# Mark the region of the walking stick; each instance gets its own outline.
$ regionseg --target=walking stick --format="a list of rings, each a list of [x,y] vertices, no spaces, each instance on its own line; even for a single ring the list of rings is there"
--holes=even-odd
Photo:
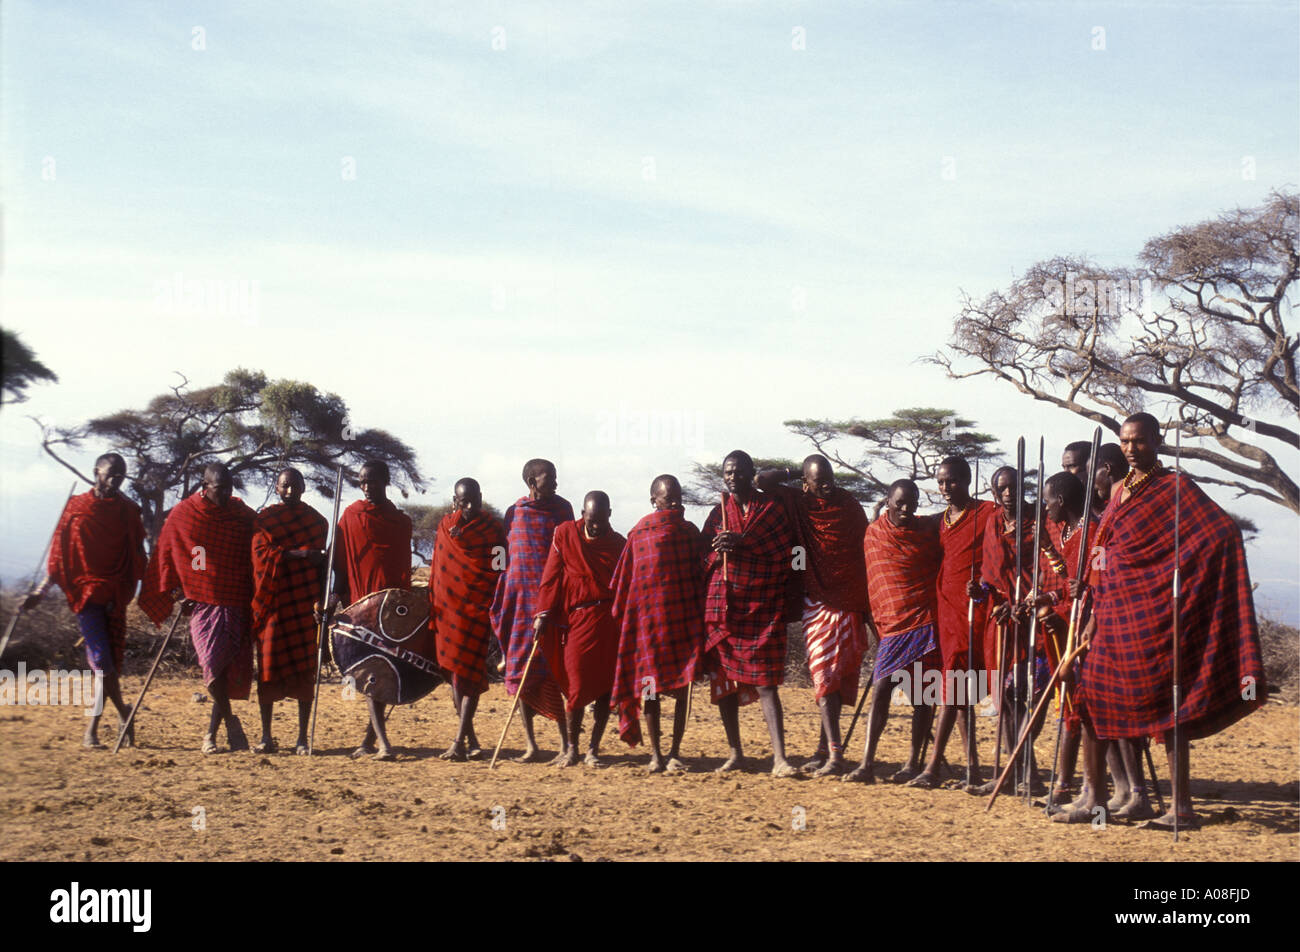
[[[48,540],[44,551],[32,576],[33,580],[42,573],[52,547],[53,541],[63,514],[67,507],[67,503],[72,497],[76,490],[78,483],[74,481],[71,487],[64,505],[61,509],[59,518]],[[24,611],[21,601],[11,617],[0,640],[0,657],[2,657],[14,631],[17,623]]]
[[[720,512],[721,514],[721,524],[722,532],[727,532],[726,500],[727,496],[725,492],[721,494]],[[728,557],[726,552],[722,552],[722,567],[724,586],[728,581]]]
[[[181,604],[154,658],[139,696],[130,711],[120,730],[112,751],[115,755],[118,751],[132,725],[135,716],[153,679],[168,644],[180,620],[184,615],[184,600]]]
[[[995,673],[998,683],[998,707],[996,723],[995,756],[995,774],[1000,773],[1003,738],[1003,715],[1006,704],[1005,693],[1005,664],[1007,653],[1007,641],[1005,637],[1006,623],[998,623],[997,649],[997,669]]]
[[[1173,671],[1172,679],[1174,768],[1171,779],[1171,797],[1174,816],[1173,825],[1174,843],[1179,841],[1179,815],[1181,784],[1180,780],[1183,769],[1183,759],[1179,739],[1180,677],[1180,638],[1179,619],[1180,597],[1180,500],[1181,478],[1181,425],[1176,431],[1175,504],[1174,525],[1174,563],[1172,589],[1173,622],[1172,627]]]
[[[991,808],[1008,775],[1016,764],[1016,760],[1030,733],[1030,728],[1044,705],[1050,698],[1052,690],[1071,662],[1088,647],[1082,643],[1068,655],[1064,657],[1048,684],[1046,690],[1036,706],[1029,720],[1020,731],[1018,740],[1006,767],[996,781],[986,812]]]
[[[314,755],[314,738],[318,709],[319,692],[325,640],[329,615],[329,600],[337,534],[343,473],[343,465],[337,468],[334,496],[333,513],[330,524],[322,586],[321,617],[317,627],[318,642],[317,661],[313,696],[311,728],[308,747],[308,756]]]
[[[843,738],[841,744],[842,750],[847,750],[853,731],[858,720],[862,709],[871,690],[874,679],[874,664],[873,669],[869,675],[864,689],[862,691],[853,716],[847,731]],[[879,640],[877,637],[876,641],[878,645]]]
[[[514,716],[520,703],[529,672],[538,647],[538,639],[534,636],[518,690],[515,695],[506,723],[503,727],[488,768],[493,769],[498,758],[500,750]]]
[[[1158,806],[1161,814],[1165,814],[1165,807],[1162,795],[1160,791],[1156,770],[1150,749],[1150,743],[1149,738],[1143,738],[1143,747],[1151,779],[1151,785],[1156,797]]]

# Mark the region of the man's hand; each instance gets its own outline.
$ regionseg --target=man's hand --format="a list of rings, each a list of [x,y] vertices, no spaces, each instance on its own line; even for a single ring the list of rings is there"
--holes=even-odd
[[[535,616],[533,626],[534,636],[537,637],[541,635],[545,629],[549,620],[547,614],[542,613]]]
[[[182,598],[180,605],[180,618],[187,618],[191,615],[196,603],[194,600],[187,598]]]
[[[992,611],[992,617],[997,624],[1005,624],[1011,615],[1011,608],[1010,603],[1004,602],[995,606]]]
[[[331,594],[328,599],[323,609],[320,602],[316,602],[313,607],[313,612],[316,623],[319,624],[327,622],[331,620],[339,602],[339,596],[336,594]]]
[[[982,585],[978,582],[972,579],[967,581],[966,592],[969,598],[979,600],[983,598],[984,592]]]
[[[27,595],[19,607],[19,612],[26,612],[32,609],[42,601],[43,593],[37,591],[33,591]]]
[[[1067,582],[1067,586],[1068,592],[1071,598],[1076,600],[1082,598],[1088,589],[1088,583],[1082,582],[1076,578],[1070,578]]]
[[[712,539],[712,548],[719,553],[728,554],[734,554],[740,550],[741,536],[739,533],[731,532],[720,532]]]

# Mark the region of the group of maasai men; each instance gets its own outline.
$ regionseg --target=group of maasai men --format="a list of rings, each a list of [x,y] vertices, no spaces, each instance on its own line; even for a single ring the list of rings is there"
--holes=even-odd
[[[939,786],[954,725],[965,742],[968,792],[989,794],[996,781],[981,783],[972,705],[1027,711],[1058,665],[1062,671],[1055,821],[1092,821],[1097,808],[1160,828],[1195,825],[1187,781],[1189,740],[1208,736],[1252,711],[1265,697],[1261,653],[1241,535],[1235,523],[1188,478],[1159,464],[1160,425],[1142,412],[1125,420],[1118,443],[1099,447],[1093,486],[1084,486],[1093,444],[1071,442],[1043,491],[1044,531],[1036,534],[1017,468],[1000,467],[988,483],[994,501],[974,501],[968,462],[951,456],[936,471],[944,512],[919,516],[920,491],[910,478],[893,482],[875,519],[836,480],[826,457],[808,456],[800,472],[757,471],[748,453],[732,451],[723,462],[724,491],[700,530],[685,517],[679,480],[663,474],[650,484],[651,510],[624,537],[610,527],[610,498],[601,490],[586,493],[580,517],[558,492],[555,465],[531,459],[521,473],[528,491],[498,519],[485,511],[479,484],[469,477],[455,483],[453,507],[438,526],[427,590],[437,659],[460,719],[443,759],[465,761],[482,755],[473,719],[488,682],[491,641],[500,644],[507,692],[521,703],[525,763],[541,758],[534,731],[537,712],[557,722],[562,747],[553,764],[577,765],[585,708],[593,711],[585,762],[596,767],[609,715],[628,746],[640,745],[646,719],[650,772],[686,770],[681,751],[693,684],[704,681],[724,727],[728,751],[721,773],[744,768],[738,709],[758,700],[769,732],[775,777],[804,773],[870,783],[893,692],[904,680],[940,672],[938,703],[913,688],[910,756],[888,780],[926,789]],[[169,512],[147,563],[140,510],[120,493],[126,464],[114,453],[96,462],[94,489],[69,500],[54,536],[46,580],[27,599],[28,608],[54,583],[65,591],[106,697],[125,718],[118,676],[125,646],[125,609],[141,579],[139,606],[158,625],[180,600],[213,705],[201,750],[213,753],[222,724],[230,751],[250,747],[230,701],[249,698],[255,655],[262,730],[257,752],[273,752],[272,707],[280,699],[298,700],[297,753],[304,753],[318,666],[317,625],[351,602],[383,589],[411,587],[412,522],[387,497],[389,467],[376,459],[360,467],[361,499],[348,506],[337,523],[332,594],[324,600],[328,521],[303,502],[304,477],[289,467],[276,480],[277,503],[255,513],[232,495],[232,474],[219,462],[206,467],[201,487]],[[800,622],[821,721],[815,754],[798,769],[787,759],[780,686],[786,671],[787,622]],[[874,637],[877,647],[868,685],[864,752],[851,771],[841,745],[841,716],[858,698],[860,667]],[[1140,759],[1151,739],[1164,742],[1177,796],[1167,815],[1154,818]],[[1171,686],[1175,492],[1179,501],[1181,690],[1176,741]],[[354,755],[393,759],[382,705],[370,698],[367,734]],[[998,757],[1043,722],[999,716]],[[1061,663],[1072,626],[1089,649],[1076,663]],[[956,690],[951,672],[980,673],[985,693]],[[661,697],[675,701],[667,753],[661,723]],[[1021,784],[1031,794],[1041,785],[1031,759]],[[87,727],[85,745],[99,746],[96,716]],[[1075,787],[1075,763],[1083,747],[1083,780]],[[1029,628],[1043,633],[1030,653]]]

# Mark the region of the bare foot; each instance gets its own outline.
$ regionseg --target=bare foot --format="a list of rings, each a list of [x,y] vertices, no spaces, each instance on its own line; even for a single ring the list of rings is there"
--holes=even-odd
[[[535,762],[540,756],[540,749],[533,745],[526,748],[524,753],[514,758],[511,758],[513,762],[522,764]]]
[[[936,788],[939,782],[935,775],[926,771],[919,774],[911,780],[907,782],[906,786],[920,789],[931,790]]]
[[[666,772],[671,773],[683,773],[689,770],[687,763],[678,757],[670,755],[666,763],[665,768]]]
[[[311,753],[309,746],[305,743],[298,743],[296,746],[294,751],[295,755],[306,756]]]
[[[579,755],[576,746],[574,746],[557,756],[551,763],[560,767],[567,767],[576,766],[579,761]]]
[[[647,773],[653,774],[657,773],[661,773],[665,771],[665,762],[661,755],[652,752],[647,767]]]
[[[890,783],[901,784],[905,784],[914,779],[919,773],[919,769],[910,765],[905,765],[888,778]]]
[[[203,736],[201,747],[201,752],[205,754],[215,754],[218,750],[215,739],[215,734],[209,733]]]
[[[126,730],[125,736],[122,740],[121,746],[126,747],[135,747],[135,722],[133,721]],[[119,724],[119,734],[121,734],[121,727]]]
[[[1113,819],[1125,821],[1137,821],[1150,819],[1156,817],[1156,812],[1150,803],[1148,798],[1144,792],[1135,792],[1121,808],[1111,813]]]
[[[1075,824],[1080,823],[1091,823],[1094,819],[1095,806],[1091,808],[1085,807],[1073,807],[1061,810],[1051,816],[1051,822]],[[1104,811],[1100,816],[1104,818],[1108,813]]]
[[[1174,828],[1174,812],[1171,810],[1159,818],[1151,819],[1141,824],[1138,828],[1167,832],[1172,832]],[[1178,815],[1178,828],[1180,832],[1199,829],[1202,823],[1195,813]]]
[[[845,764],[842,757],[833,757],[828,759],[825,763],[817,769],[811,772],[813,777],[821,777],[837,775],[843,772]]]
[[[253,749],[255,753],[264,754],[278,752],[278,744],[271,738],[264,735],[259,742]]]
[[[785,778],[798,776],[799,772],[792,764],[785,760],[775,761],[774,759],[771,775],[778,778]]]
[[[374,759],[378,761],[394,761],[396,758],[394,749],[390,746],[382,746],[375,755]]]
[[[585,765],[591,767],[603,767],[604,763],[599,757],[597,753],[593,751],[588,751],[583,760]]]
[[[744,769],[744,758],[742,754],[738,752],[733,752],[725,762],[721,766],[716,769],[716,773],[723,774],[738,770]]]
[[[466,760],[467,756],[463,748],[458,745],[452,745],[438,755],[439,759],[450,761],[462,762]]]
[[[84,748],[91,749],[103,749],[104,745],[98,740],[97,730],[88,727],[83,738],[82,744]]]
[[[808,774],[815,774],[827,763],[828,755],[819,752],[799,767],[802,772]]]
[[[846,782],[858,782],[866,784],[874,784],[875,780],[872,766],[866,765],[860,765],[841,779]]]
[[[483,751],[475,742],[470,742],[466,756],[468,760],[477,760],[483,757]]]
[[[351,755],[352,759],[359,759],[376,754],[376,748],[368,744],[364,743],[354,750]]]

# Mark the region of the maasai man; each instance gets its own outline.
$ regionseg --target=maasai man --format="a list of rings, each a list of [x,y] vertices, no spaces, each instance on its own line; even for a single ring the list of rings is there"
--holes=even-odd
[[[435,637],[439,666],[445,673],[460,720],[455,742],[440,755],[443,759],[461,761],[482,755],[473,724],[479,698],[489,687],[488,657],[492,632],[489,611],[499,577],[506,565],[506,533],[501,520],[484,511],[479,482],[467,477],[458,480],[454,487],[453,510],[442,518],[438,528],[429,581],[430,621]]]
[[[642,518],[631,530],[611,583],[614,593],[612,609],[619,624],[619,644],[611,704],[619,713],[619,736],[632,747],[641,742],[638,712],[643,704],[651,742],[650,773],[683,771],[687,768],[679,752],[687,721],[688,691],[701,672],[705,640],[703,550],[699,529],[684,518],[681,487],[675,476],[664,474],[654,480],[649,491],[654,512]],[[672,742],[666,762],[661,751],[661,697],[672,697],[675,703]]]
[[[248,741],[229,701],[248,699],[252,680],[253,655],[250,622],[253,589],[251,551],[256,513],[233,495],[233,479],[227,467],[218,461],[206,466],[200,490],[181,501],[167,516],[148,567],[139,597],[139,606],[157,626],[169,615],[178,591],[185,598],[180,611],[189,615],[189,630],[206,685],[214,703],[201,750],[206,754],[217,752],[216,729],[224,721],[230,751],[248,750]]]
[[[1167,471],[1159,465],[1160,427],[1155,418],[1142,412],[1128,418],[1120,429],[1120,444],[1132,469],[1106,511],[1098,532],[1099,557],[1094,596],[1095,633],[1082,669],[1080,695],[1089,741],[1164,735],[1171,776],[1176,777],[1177,798],[1167,815],[1147,822],[1150,828],[1172,829],[1176,811],[1180,828],[1197,826],[1189,791],[1188,741],[1212,735],[1264,704],[1264,669],[1242,536],[1234,521],[1188,477]],[[1171,523],[1176,485],[1179,492],[1180,599],[1178,608],[1180,687],[1177,745],[1172,728],[1173,610],[1171,595],[1175,533]],[[1095,801],[1104,795],[1101,758],[1084,754]],[[1053,818],[1069,822],[1095,806],[1095,802]]]
[[[410,518],[387,497],[390,475],[389,467],[382,460],[368,460],[359,470],[359,485],[364,497],[345,508],[338,523],[335,548],[334,589],[329,605],[330,612],[339,604],[345,607],[373,593],[390,588],[410,589],[411,585],[412,525]],[[395,754],[386,734],[383,705],[367,695],[369,721],[362,743],[351,755],[357,759],[371,754],[381,761],[394,760]]]
[[[911,747],[908,762],[890,778],[891,782],[906,783],[921,773],[921,753],[933,721],[934,706],[923,703],[921,681],[926,672],[939,670],[942,658],[936,625],[937,585],[941,559],[937,517],[918,517],[919,489],[911,479],[899,479],[889,487],[885,513],[872,522],[864,536],[870,610],[880,639],[875,660],[863,759],[844,780],[872,783],[875,751],[889,714],[890,697],[897,681],[906,680],[911,682],[912,724]]]
[[[804,551],[805,559],[796,563],[801,615],[808,665],[821,715],[818,750],[800,769],[819,777],[840,773],[844,765],[839,726],[842,707],[856,702],[862,658],[870,641],[866,622],[867,586],[863,541],[868,521],[860,503],[849,492],[835,485],[833,469],[828,459],[816,453],[805,458],[800,475],[802,492],[779,485],[777,479],[791,474],[767,470],[756,479],[759,487],[783,500],[796,531],[797,541]]]
[[[979,577],[984,537],[991,523],[996,531],[998,504],[987,500],[977,503],[970,496],[971,469],[963,457],[952,456],[942,461],[934,478],[947,505],[939,524],[939,541],[942,557],[938,578],[936,619],[944,672],[943,699],[935,729],[935,738],[930,757],[922,773],[910,781],[908,785],[929,789],[939,784],[938,771],[955,721],[958,727],[970,765],[971,784],[977,786],[979,769],[976,737],[967,731],[972,706],[979,702],[977,669],[988,669],[982,646],[987,623],[987,605],[976,603],[972,617],[968,590],[970,579]],[[970,633],[975,632],[975,645],[970,644]]]
[[[306,481],[297,469],[287,467],[276,476],[275,492],[281,501],[258,512],[252,546],[254,589],[252,603],[252,627],[258,662],[258,696],[261,718],[262,736],[254,751],[261,753],[275,752],[278,747],[272,736],[273,703],[290,697],[298,701],[298,731],[294,753],[308,755],[308,731],[316,679],[318,650],[317,629],[313,608],[321,593],[329,527],[328,520],[302,501]]]
[[[782,709],[777,686],[783,681],[786,650],[785,608],[792,564],[793,530],[781,502],[754,487],[755,469],[750,455],[737,449],[725,457],[722,476],[728,491],[709,514],[701,536],[707,550],[705,565],[706,666],[711,682],[711,698],[718,707],[731,753],[718,772],[726,772],[744,766],[739,723],[739,706],[759,699],[773,746],[773,777],[796,776],[797,770],[786,760]]]
[[[1115,443],[1102,444],[1099,450],[1094,489],[1096,494],[1097,514],[1101,514],[1110,501],[1113,491],[1129,473],[1130,467],[1119,445]]]
[[[533,626],[536,613],[536,598],[556,527],[575,518],[571,504],[556,493],[557,476],[554,464],[544,459],[531,459],[523,467],[522,478],[529,491],[506,510],[504,523],[508,538],[508,569],[499,579],[491,609],[491,620],[505,659],[507,692],[512,696],[522,690],[521,703],[526,742],[525,752],[515,760],[521,763],[536,761],[540,753],[534,736],[534,719],[537,712],[556,721],[561,737],[561,751],[551,763],[562,763],[566,758],[567,739],[563,696],[543,657],[533,657],[526,684],[521,684],[533,643]]]
[[[584,706],[595,702],[592,731],[585,763],[599,767],[599,747],[608,720],[619,639],[618,620],[611,614],[613,572],[627,540],[609,526],[611,507],[607,493],[593,490],[585,496],[582,518],[556,527],[538,593],[533,636],[540,639],[539,647],[554,675],[566,702],[566,741],[562,766],[576,765]]]
[[[40,601],[52,583],[60,586],[77,621],[85,646],[87,664],[96,675],[96,695],[92,715],[83,738],[84,747],[101,748],[97,732],[106,697],[112,702],[122,722],[130,714],[121,696],[120,677],[126,642],[126,609],[145,570],[144,531],[140,508],[119,491],[127,470],[123,458],[114,452],[98,457],[94,471],[95,485],[90,491],[72,497],[65,506],[52,540],[45,580],[25,599],[21,610],[28,611]],[[134,723],[125,741],[134,743]]]

